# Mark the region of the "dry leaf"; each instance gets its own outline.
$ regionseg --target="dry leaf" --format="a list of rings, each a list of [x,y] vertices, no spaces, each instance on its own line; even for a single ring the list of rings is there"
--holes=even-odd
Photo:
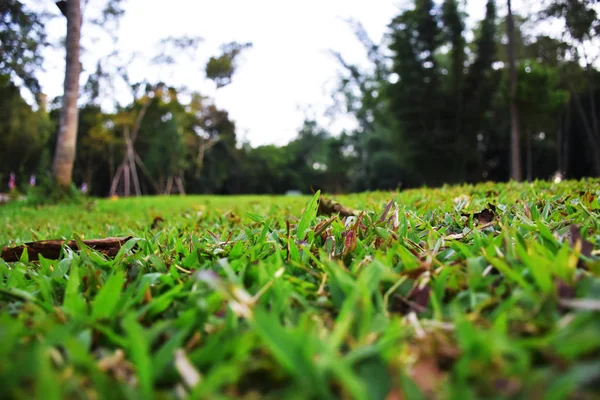
[[[180,375],[181,375],[182,379],[188,388],[192,388],[196,386],[201,380],[201,375],[188,359],[184,350],[178,349],[175,353],[175,366]]]

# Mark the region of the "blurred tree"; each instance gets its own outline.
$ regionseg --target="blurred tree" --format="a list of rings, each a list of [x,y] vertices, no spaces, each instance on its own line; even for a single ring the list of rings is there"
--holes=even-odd
[[[19,88],[13,83],[8,75],[0,75],[0,182],[4,183],[11,171],[18,175],[18,183],[29,180],[30,175],[40,173],[47,159],[47,141],[51,127],[45,107],[45,102],[41,100],[39,109],[35,111],[25,101],[21,96]]]
[[[518,67],[518,83],[514,100],[519,110],[521,126],[526,137],[526,177],[530,182],[534,177],[534,163],[534,158],[533,149],[535,141],[541,144],[550,142],[550,138],[555,139],[553,134],[557,123],[558,110],[566,104],[569,96],[567,91],[559,88],[559,78],[557,69],[546,67],[534,61],[525,61]]]
[[[370,63],[369,67],[363,68],[347,62],[339,52],[332,52],[342,68],[338,86],[334,95],[334,106],[328,111],[328,115],[335,115],[341,112],[352,115],[356,119],[357,127],[333,142],[345,155],[343,156],[349,190],[368,190],[378,188],[396,188],[405,177],[403,173],[405,167],[402,161],[405,157],[404,147],[399,145],[401,133],[390,111],[388,93],[390,71],[388,58],[384,55],[382,45],[374,43],[360,23],[350,19],[349,24],[357,38],[363,46]]]
[[[600,122],[598,116],[598,105],[596,101],[596,82],[595,78],[597,71],[593,66],[600,56],[597,51],[600,35],[600,20],[598,16],[598,0],[556,0],[548,3],[541,16],[560,21],[565,25],[563,39],[568,45],[568,50],[571,59],[584,65],[584,74],[580,73],[580,69],[575,66],[564,70],[567,78],[576,113],[580,120],[590,151],[595,175],[600,176]],[[583,90],[587,91],[587,95],[581,96]]]
[[[74,168],[74,177],[77,182],[85,183],[88,188],[88,193],[98,196],[104,196],[108,191],[111,177],[109,173],[110,168],[109,163],[111,159],[107,156],[113,147],[119,143],[114,127],[114,116],[109,114],[104,113],[100,107],[92,104],[84,105],[79,111],[78,138],[79,143],[77,149],[76,162]]]
[[[245,43],[241,44],[236,42],[232,42],[221,46],[221,50],[222,54],[216,57],[211,57],[206,66],[206,76],[215,82],[218,88],[224,87],[231,83],[233,74],[234,74],[237,66],[236,60],[243,50],[252,47],[252,43]]]
[[[79,81],[81,70],[80,54],[82,17],[83,17],[80,0],[68,0],[55,3],[67,20],[66,51],[66,62],[63,101],[56,147],[52,169],[52,174],[58,185],[64,188],[71,185],[76,153],[78,118]],[[106,26],[108,21],[117,19],[124,14],[121,5],[121,0],[107,0],[99,19],[93,19],[89,22],[97,23],[102,26]]]
[[[223,192],[228,183],[232,171],[237,168],[238,154],[236,147],[236,130],[235,123],[230,119],[227,111],[219,109],[213,104],[208,104],[202,111],[198,118],[199,133],[197,139],[197,157],[195,167],[196,171],[195,175],[197,188],[203,193],[218,192]]]
[[[392,115],[400,128],[398,144],[407,147],[406,155],[409,174],[416,182],[436,185],[448,182],[471,181],[480,179],[482,161],[478,155],[478,142],[484,133],[484,129],[492,104],[493,97],[499,82],[499,75],[492,67],[497,55],[495,44],[496,26],[496,9],[494,0],[487,0],[486,13],[473,44],[474,53],[468,57],[464,36],[464,12],[460,11],[457,1],[445,0],[440,11],[432,0],[415,0],[413,8],[403,12],[393,20],[390,26],[390,49],[392,53],[392,83],[388,90]]]
[[[59,186],[65,188],[71,185],[73,167],[75,162],[78,118],[78,112],[77,101],[79,97],[79,79],[81,67],[79,58],[80,48],[81,14],[80,0],[69,0],[66,4],[59,2],[57,3],[67,20],[66,55],[66,63],[63,102],[58,135],[56,143],[56,147],[52,169],[53,176]]]
[[[40,91],[40,86],[35,73],[42,67],[42,50],[46,44],[46,34],[42,16],[28,9],[22,2],[14,0],[3,0],[0,4],[0,75],[8,75],[13,82],[18,80],[36,97]]]
[[[517,181],[522,181],[522,176],[521,155],[520,148],[519,111],[516,100],[518,83],[517,64],[515,50],[515,30],[511,0],[507,0],[507,24],[506,22],[508,40],[507,49],[509,68],[509,81],[510,91],[509,98],[511,122],[511,178]]]

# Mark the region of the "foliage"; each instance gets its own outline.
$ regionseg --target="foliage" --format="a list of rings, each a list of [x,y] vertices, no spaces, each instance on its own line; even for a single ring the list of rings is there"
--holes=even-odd
[[[34,95],[38,95],[40,91],[40,86],[35,73],[42,67],[42,49],[47,44],[45,29],[41,16],[33,12],[20,1],[14,0],[3,0],[0,4],[0,47],[1,51],[0,64],[0,75],[7,75],[12,78],[18,78],[27,89]]]
[[[66,188],[55,184],[54,180],[48,174],[42,174],[37,179],[36,185],[27,188],[26,197],[26,203],[30,206],[36,206],[63,204],[75,204],[80,205],[85,202],[85,194],[83,193],[73,184]]]
[[[236,69],[236,60],[244,49],[252,47],[252,43],[242,43],[232,42],[221,46],[221,50],[222,54],[218,56],[210,58],[206,66],[206,76],[215,82],[218,88],[224,87],[231,83],[232,77]]]
[[[46,144],[51,128],[50,122],[45,110],[41,107],[36,111],[22,98],[18,87],[12,83],[8,75],[0,75],[0,122],[0,170],[0,181],[7,182],[10,173],[15,173],[17,177],[17,183],[28,182],[31,174],[39,173],[45,166],[43,162],[47,162],[47,151]]]
[[[334,48],[331,53],[341,66],[332,106],[325,114],[333,119],[351,117],[356,126],[337,134],[327,129],[318,115],[309,118],[298,128],[298,136],[285,145],[252,147],[240,140],[239,128],[227,109],[218,108],[213,99],[184,87],[173,87],[168,81],[132,81],[127,69],[134,56],[93,54],[91,68],[86,58],[83,90],[79,100],[78,144],[73,175],[76,185],[86,184],[92,195],[105,196],[125,153],[125,128],[132,130],[146,97],[152,99],[134,147],[146,169],[139,172],[143,194],[165,193],[173,177],[181,180],[187,193],[285,193],[289,191],[337,193],[441,185],[448,182],[506,181],[508,177],[510,119],[506,86],[505,25],[492,0],[486,2],[486,16],[470,30],[465,3],[457,0],[411,0],[392,19],[381,42],[374,42],[359,21],[349,21],[349,26],[364,49],[367,64],[354,64]],[[575,1],[549,2],[541,15],[515,15],[515,36],[519,75],[518,98],[523,134],[523,161],[530,179],[548,179],[557,171],[570,178],[597,175],[600,167],[599,102],[597,89],[600,75],[586,50],[597,41],[594,3]],[[38,97],[40,109],[26,103],[18,91],[25,88],[14,60],[25,63],[33,74],[41,62],[39,51],[45,43],[42,21],[47,17],[13,1],[3,4],[4,22],[15,29],[0,30],[0,38],[9,37],[30,59],[16,55],[3,59],[2,102],[0,125],[0,185],[6,188],[10,172],[16,172],[18,189],[24,193],[30,175],[45,175],[56,144],[61,98],[55,99],[46,114],[44,95]],[[202,39],[194,36],[179,36],[162,38],[145,61],[162,71],[182,62],[194,64]],[[124,11],[122,0],[97,0],[86,7],[82,51],[87,55],[95,41],[105,37],[98,25],[113,31]],[[205,64],[206,77],[220,87],[229,84],[249,43],[233,42],[221,46],[221,51]],[[539,16],[565,24],[565,37],[552,37],[531,28]],[[104,105],[114,100],[117,86],[124,84],[131,88],[132,98],[108,112]],[[56,15],[58,11],[52,2],[47,2]],[[271,123],[267,111],[265,123]]]
[[[345,398],[368,399],[401,398],[526,398],[533,396],[592,398],[598,395],[600,350],[599,297],[600,184],[599,180],[552,183],[467,185],[397,192],[382,192],[338,197],[343,204],[366,211],[358,218],[315,216],[317,194],[313,197],[160,197],[96,201],[85,206],[62,205],[35,209],[15,203],[0,208],[0,218],[7,223],[0,234],[0,245],[15,245],[35,239],[133,236],[113,260],[87,247],[78,253],[65,248],[60,260],[22,258],[13,264],[0,261],[0,379],[6,397],[42,397],[149,398]]]
[[[419,0],[415,2],[414,8],[404,11],[392,21],[389,47],[392,52],[392,72],[396,74],[398,80],[390,86],[388,93],[391,103],[391,110],[401,130],[401,143],[409,148],[408,155],[411,175],[417,175],[420,182],[437,185],[445,182],[470,181],[478,179],[477,138],[485,129],[486,116],[491,108],[493,95],[498,81],[497,73],[491,68],[496,56],[495,40],[496,24],[495,1],[487,1],[487,11],[474,43],[475,53],[468,57],[464,40],[464,26],[457,2],[449,0],[443,3],[440,11],[433,1]],[[462,155],[457,160],[456,154]]]

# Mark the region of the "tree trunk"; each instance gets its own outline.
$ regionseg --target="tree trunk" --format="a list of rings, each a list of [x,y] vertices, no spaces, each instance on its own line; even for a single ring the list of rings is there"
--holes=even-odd
[[[507,50],[509,62],[510,103],[511,125],[511,178],[516,181],[522,181],[522,173],[520,147],[519,116],[517,107],[515,101],[517,86],[517,76],[515,54],[514,21],[513,18],[511,0],[507,0],[508,9],[507,22],[507,31],[508,41]]]
[[[79,94],[80,60],[79,56],[80,48],[81,13],[80,0],[68,0],[66,4],[67,30],[66,45],[66,61],[63,102],[61,113],[60,124],[52,170],[55,181],[62,187],[68,187],[72,181],[72,173],[75,159],[78,119],[78,113],[77,102]]]
[[[594,132],[592,124],[588,120],[582,102],[580,98],[571,84],[571,91],[575,106],[580,117],[585,132],[589,141],[589,145],[592,151],[593,160],[592,158],[594,170],[596,176],[600,176],[600,144],[598,135]]]
[[[562,164],[564,169],[561,171],[566,179],[568,177],[569,171],[570,153],[571,133],[572,113],[570,104],[567,104],[566,117],[566,122],[564,134],[564,142],[563,140],[564,145],[562,151],[563,151]]]
[[[526,170],[526,178],[528,182],[534,181],[533,180],[533,145],[532,134],[531,130],[527,130],[526,132],[527,138],[527,150],[526,159],[527,165]]]

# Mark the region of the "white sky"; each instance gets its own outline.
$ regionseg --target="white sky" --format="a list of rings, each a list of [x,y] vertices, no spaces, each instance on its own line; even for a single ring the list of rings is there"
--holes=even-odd
[[[266,0],[126,0],[126,14],[121,21],[116,50],[123,54],[140,53],[148,59],[156,54],[156,43],[165,37],[186,35],[201,36],[205,41],[201,43],[197,60],[193,63],[184,57],[176,67],[158,72],[143,59],[130,65],[130,74],[133,79],[153,78],[174,86],[185,85],[215,99],[217,106],[227,110],[237,126],[239,140],[249,140],[252,145],[271,144],[284,144],[294,137],[302,123],[307,109],[311,110],[309,115],[320,116],[331,102],[331,94],[339,67],[327,50],[333,49],[340,52],[349,62],[366,63],[366,53],[343,19],[352,18],[362,23],[373,40],[379,42],[392,18],[411,1],[405,0],[310,0],[298,1]],[[214,84],[205,80],[204,67],[208,57],[219,54],[219,45],[232,41],[253,42],[253,47],[244,52],[232,84],[215,92]],[[52,99],[62,93],[64,63],[64,53],[59,51],[47,52],[46,73],[40,77],[43,89]],[[88,42],[83,61],[84,69],[94,70],[97,57],[115,50],[114,46],[105,40],[92,44]],[[473,21],[481,20],[485,11],[485,0],[468,0],[468,11]],[[65,31],[64,19],[58,17],[48,27],[53,36],[60,37]],[[333,131],[338,130],[349,121],[340,120],[332,126]],[[90,7],[104,0],[89,0]],[[515,8],[519,11],[522,1],[515,0]],[[29,0],[30,4],[41,1]]]

